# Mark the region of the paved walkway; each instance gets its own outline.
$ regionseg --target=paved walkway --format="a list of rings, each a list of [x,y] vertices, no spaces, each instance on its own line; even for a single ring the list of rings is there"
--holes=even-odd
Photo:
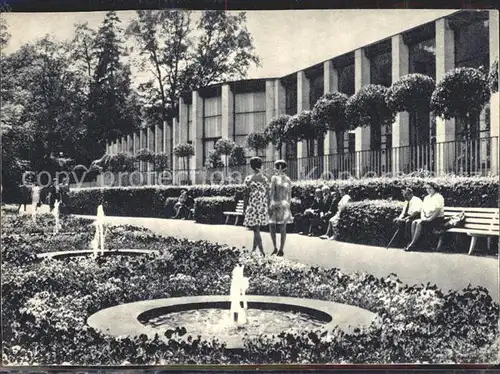
[[[493,257],[470,256],[466,254],[433,253],[425,252],[405,252],[399,249],[376,247],[332,241],[289,234],[285,249],[285,257],[299,262],[328,268],[336,267],[346,272],[366,272],[378,277],[384,277],[394,272],[402,282],[412,285],[430,282],[437,285],[444,290],[461,290],[469,285],[486,287],[494,299],[499,301],[499,260]],[[191,221],[151,218],[119,217],[107,217],[114,223],[126,223],[147,227],[157,234],[195,240],[206,240],[240,248],[252,248],[253,234],[244,227],[228,225],[215,225],[197,224]],[[265,252],[272,253],[272,244],[269,233],[262,233]]]

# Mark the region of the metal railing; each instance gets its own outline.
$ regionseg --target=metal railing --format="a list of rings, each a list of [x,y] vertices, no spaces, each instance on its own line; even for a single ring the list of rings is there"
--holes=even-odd
[[[333,154],[287,160],[287,173],[293,181],[323,179],[324,180],[406,175],[431,176],[461,175],[466,176],[476,176],[499,175],[499,137],[484,137],[482,138],[406,146],[387,149],[362,151],[340,154]],[[209,168],[168,170],[163,172],[144,172],[134,171],[129,177],[113,178],[100,176],[95,185],[111,185],[110,179],[114,179],[112,185],[144,185],[161,184],[165,185],[210,184],[226,184],[241,183],[252,171],[248,163],[246,165],[217,168],[213,169]],[[263,172],[269,177],[274,174],[274,159],[270,160],[263,157]]]

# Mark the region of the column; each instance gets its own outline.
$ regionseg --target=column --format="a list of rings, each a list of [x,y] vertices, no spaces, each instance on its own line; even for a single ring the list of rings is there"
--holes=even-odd
[[[183,143],[187,142],[188,122],[188,107],[185,102],[182,96],[179,100],[179,119],[178,124],[179,134],[179,138],[178,142]],[[176,159],[174,163],[178,166],[181,170],[185,168],[185,166],[182,159]]]
[[[134,153],[134,149],[133,134],[128,134],[127,137],[127,143],[128,147],[127,148],[127,152],[129,155],[133,155]]]
[[[222,138],[233,139],[234,133],[234,96],[229,84],[222,85],[221,100],[222,114],[221,123],[222,131]]]
[[[357,127],[355,131],[356,170],[357,177],[360,178],[368,172],[369,172],[370,158],[370,127]],[[366,56],[363,49],[359,49],[355,51],[355,87],[356,93],[364,86],[370,84],[370,61]]]
[[[275,116],[277,112],[277,108],[275,107],[276,103],[276,92],[275,94],[276,87],[275,80],[266,80],[265,86],[266,104],[266,127]],[[279,156],[276,151],[276,148],[271,144],[269,144],[266,150],[266,161],[273,161],[277,160]]]
[[[335,160],[337,156],[337,143],[336,139],[338,135],[334,131],[328,130],[325,136],[324,146],[325,162],[325,170],[331,173],[334,171],[337,166]],[[338,73],[336,69],[335,69],[331,60],[324,62],[324,94],[335,92],[338,92]]]
[[[154,131],[153,129],[150,125],[147,129],[147,143],[148,141],[147,147],[150,152],[154,153],[154,146],[155,148],[154,141]],[[149,162],[147,167],[148,169],[148,184],[153,184],[153,163]]]
[[[408,169],[410,162],[409,134],[410,118],[408,112],[401,112],[396,114],[395,122],[392,125],[392,145],[393,149],[388,151],[392,152],[392,172],[394,176],[399,172],[414,171]],[[403,36],[400,34],[392,37],[392,83],[396,82],[403,76],[409,74],[409,53],[407,45],[404,43]]]
[[[297,73],[297,113],[300,113],[305,110],[310,110],[310,104],[309,100],[310,94],[310,84],[309,79],[305,76],[305,71],[301,71]],[[304,175],[307,163],[307,157],[309,156],[307,153],[307,141],[302,141],[297,143],[297,161],[299,176]]]
[[[139,150],[143,149],[144,147],[144,129],[141,128],[139,134]],[[142,161],[140,161],[140,171],[142,172],[146,171],[143,169],[145,169],[144,162]]]
[[[180,122],[175,116],[172,120],[172,130],[171,132],[174,146],[182,142],[181,140],[180,127]],[[170,163],[172,167],[172,171],[175,173],[179,168],[178,162],[175,160],[175,156],[173,155],[173,151],[172,149],[172,153],[169,153],[169,154],[171,158]],[[170,147],[168,147],[169,151],[170,151]]]
[[[500,111],[500,92],[492,93],[490,100],[490,127],[491,145],[490,149],[491,171],[492,175],[499,175],[500,171],[499,162],[499,145]],[[489,47],[490,51],[490,66],[496,61],[499,61],[499,50],[500,46],[499,39],[499,12],[496,10],[489,10],[489,37],[490,43]]]
[[[194,160],[194,164],[193,169],[203,169],[203,98],[199,95],[198,91],[192,91],[192,123],[191,134],[193,134],[193,143],[195,151]],[[194,183],[201,182],[201,177],[197,179],[194,170],[191,179]]]
[[[452,170],[455,160],[454,143],[443,143],[455,140],[455,120],[446,120],[437,116],[436,121],[436,171],[438,176],[443,175]],[[454,32],[449,26],[447,20],[443,18],[436,21],[436,83],[439,83],[447,72],[455,67],[454,54],[455,49],[454,42]]]
[[[274,82],[274,100],[275,98],[274,107],[275,107],[274,116],[278,116],[286,113],[286,98],[285,89],[282,84],[280,79],[276,79]],[[276,158],[285,158],[285,147],[283,146],[280,154],[280,150],[276,150]]]

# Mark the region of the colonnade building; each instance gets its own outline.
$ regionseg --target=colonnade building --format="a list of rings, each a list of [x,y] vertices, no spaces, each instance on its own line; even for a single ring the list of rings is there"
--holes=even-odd
[[[499,57],[499,11],[459,11],[454,13],[327,60],[282,77],[226,82],[199,89],[179,98],[178,117],[173,119],[172,131],[166,124],[159,124],[121,138],[106,147],[109,154],[125,151],[134,154],[141,148],[169,154],[171,145],[186,142],[193,144],[196,154],[189,161],[189,170],[199,170],[203,168],[208,155],[219,138],[231,139],[243,146],[248,133],[264,130],[273,117],[282,114],[293,115],[304,110],[310,110],[324,93],[339,91],[351,96],[366,84],[380,84],[388,87],[405,75],[412,73],[426,74],[438,82],[452,69],[459,67],[489,68]],[[360,127],[343,135],[343,141],[336,142],[336,134],[330,130],[323,138],[284,147],[279,153],[271,144],[262,155],[269,164],[278,158],[287,158],[291,178],[318,177],[326,171],[337,177],[344,171],[358,177],[388,173],[408,173],[425,170],[441,175],[456,173],[499,175],[498,144],[500,112],[499,94],[495,93],[491,98],[474,131],[466,131],[460,120],[444,120],[428,112],[412,114],[399,113],[391,126],[382,127],[378,135],[369,128]],[[178,170],[184,165],[174,159],[173,169]]]

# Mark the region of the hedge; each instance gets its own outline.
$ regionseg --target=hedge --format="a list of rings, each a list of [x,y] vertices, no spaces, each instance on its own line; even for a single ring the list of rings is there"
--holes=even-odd
[[[395,231],[395,227],[393,220],[401,213],[403,205],[402,202],[386,200],[376,200],[374,201],[369,201],[353,202],[347,205],[345,209],[341,212],[339,221],[335,228],[336,240],[366,245],[382,246],[386,246],[391,238]]]
[[[234,211],[236,207],[236,202],[234,198],[226,197],[200,197],[195,200],[195,207],[194,218],[197,223],[201,223],[218,224],[224,223],[226,217],[223,214],[224,211]]]
[[[295,182],[292,187],[292,196],[301,199],[303,204],[299,210],[304,208],[316,188],[325,184],[336,189],[344,187],[354,201],[371,200],[403,200],[402,191],[408,187],[413,188],[416,196],[424,197],[426,193],[424,186],[426,182],[431,181],[439,186],[447,206],[486,207],[498,207],[498,178],[492,177],[453,177],[431,178],[403,177],[401,178],[375,178],[327,181],[316,180]],[[136,187],[85,188],[70,191],[70,202],[71,212],[75,214],[96,214],[96,210],[102,197],[106,200],[106,214],[124,216],[163,217],[166,197],[179,197],[182,190],[186,189],[193,198],[218,196],[231,198],[238,200],[242,198],[245,189],[245,185],[196,185],[192,186],[158,186]]]

